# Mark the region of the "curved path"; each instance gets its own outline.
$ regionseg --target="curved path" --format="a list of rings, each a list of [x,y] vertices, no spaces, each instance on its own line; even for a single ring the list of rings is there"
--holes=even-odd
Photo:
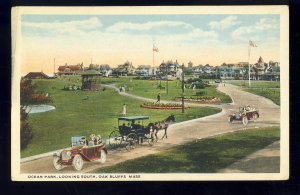
[[[139,147],[129,152],[124,149],[110,150],[108,156],[107,161],[104,165],[97,162],[85,163],[81,173],[92,172],[96,169],[107,166],[110,166],[131,159],[156,153],[175,146],[183,144],[192,140],[205,138],[229,132],[240,130],[270,126],[280,126],[280,107],[276,105],[270,100],[263,97],[240,90],[237,86],[226,84],[226,86],[219,85],[218,90],[227,94],[232,98],[233,102],[232,104],[217,105],[197,104],[188,104],[195,106],[205,106],[218,107],[223,109],[222,113],[171,125],[168,130],[168,138],[158,142],[157,144],[151,147],[147,146],[147,145]],[[74,173],[72,166],[67,167],[60,171],[59,172],[55,170],[52,164],[52,156],[46,157],[31,161],[21,163],[21,173]],[[261,117],[256,121],[250,121],[246,128],[242,124],[241,122],[235,122],[231,124],[227,122],[227,115],[235,111],[241,106],[245,106],[246,105],[254,105],[259,109]],[[153,101],[153,99],[149,99],[126,93],[121,93],[119,94],[134,98],[141,99],[145,101]],[[117,89],[116,87],[110,85],[109,87]]]

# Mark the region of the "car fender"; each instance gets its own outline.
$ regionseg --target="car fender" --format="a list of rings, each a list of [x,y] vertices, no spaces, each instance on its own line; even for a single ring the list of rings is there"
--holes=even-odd
[[[61,152],[55,152],[53,155],[53,157],[57,157],[61,158]]]
[[[107,155],[108,153],[108,152],[106,148],[103,148],[103,150],[104,150]]]

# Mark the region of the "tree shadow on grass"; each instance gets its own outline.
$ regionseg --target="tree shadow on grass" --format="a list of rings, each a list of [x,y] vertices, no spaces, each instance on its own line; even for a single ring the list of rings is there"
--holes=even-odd
[[[244,158],[258,150],[264,148],[279,139],[279,131],[271,131],[267,130],[263,131],[259,130],[230,134],[213,138],[198,141],[194,141],[188,144],[182,145],[157,154],[147,156],[121,163],[115,166],[104,169],[100,169],[99,172],[112,172],[141,173],[215,173],[219,170],[227,167],[237,161]],[[249,164],[247,171],[252,164]]]

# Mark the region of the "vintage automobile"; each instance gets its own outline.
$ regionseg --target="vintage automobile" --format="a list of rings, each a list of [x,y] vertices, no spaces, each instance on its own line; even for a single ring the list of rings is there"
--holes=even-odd
[[[245,126],[247,125],[249,120],[257,120],[255,119],[259,118],[259,112],[253,105],[252,107],[248,106],[246,107],[240,107],[238,112],[232,114],[228,116],[228,120],[231,124],[234,120],[242,121],[243,125]]]
[[[74,169],[78,171],[82,169],[84,162],[85,161],[89,162],[93,161],[97,161],[103,164],[106,161],[107,151],[104,144],[102,143],[101,138],[96,138],[100,136],[97,136],[91,135],[91,140],[89,141],[83,136],[71,137],[72,145],[71,149],[66,149],[56,153],[53,156],[53,164],[55,168],[55,169],[60,170],[66,166],[71,165],[73,165]]]

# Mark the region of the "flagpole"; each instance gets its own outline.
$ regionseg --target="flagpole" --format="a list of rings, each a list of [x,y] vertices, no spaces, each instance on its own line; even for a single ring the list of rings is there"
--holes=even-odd
[[[248,69],[249,83],[249,87],[251,87],[250,78],[250,55],[251,51],[251,47],[249,44],[248,49],[248,65],[249,65]]]
[[[153,68],[154,66],[154,45],[152,50],[153,54]]]

